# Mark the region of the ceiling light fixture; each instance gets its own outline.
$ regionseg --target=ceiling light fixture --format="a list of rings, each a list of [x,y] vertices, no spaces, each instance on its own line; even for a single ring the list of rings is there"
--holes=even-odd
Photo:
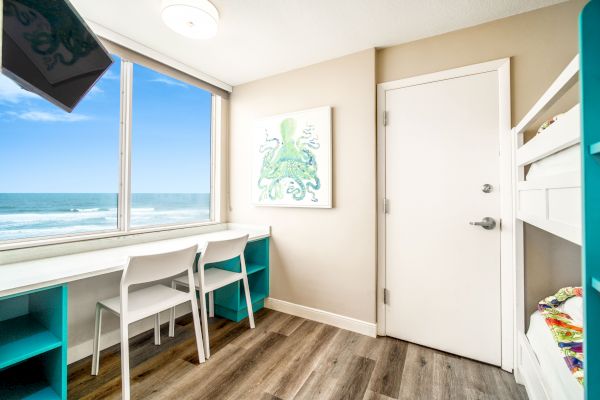
[[[177,33],[184,36],[195,39],[207,39],[215,36],[217,32],[219,16],[218,11],[214,5],[208,0],[163,0],[161,16],[165,24],[171,29]]]

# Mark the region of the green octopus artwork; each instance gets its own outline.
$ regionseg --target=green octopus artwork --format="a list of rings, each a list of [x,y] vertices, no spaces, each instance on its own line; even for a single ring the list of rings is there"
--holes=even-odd
[[[308,124],[297,134],[297,121],[293,118],[285,118],[279,126],[280,137],[275,137],[265,129],[265,136],[264,143],[258,148],[262,158],[262,162],[257,184],[260,192],[259,200],[281,200],[288,196],[297,201],[301,201],[307,198],[312,202],[319,202],[318,191],[321,187],[321,182],[318,175],[318,166],[315,151],[321,147],[313,124]]]

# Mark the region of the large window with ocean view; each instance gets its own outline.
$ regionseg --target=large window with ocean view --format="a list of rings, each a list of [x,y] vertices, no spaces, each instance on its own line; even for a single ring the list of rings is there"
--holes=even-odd
[[[209,92],[136,64],[133,68],[133,90],[131,164],[131,204],[130,223],[133,228],[171,224],[185,224],[210,220],[211,152],[211,134],[212,96]]]
[[[119,178],[120,111],[120,62],[117,58],[114,64],[81,103],[73,113],[69,114],[34,94],[23,90],[11,80],[0,74],[0,241],[69,235],[117,229]]]
[[[194,78],[159,64],[140,60],[146,65],[153,65],[167,75],[127,60],[125,52],[122,59],[113,55],[114,63],[71,114],[67,113],[36,95],[24,90],[11,80],[0,73],[0,249],[7,249],[74,240],[112,236],[193,226],[214,221],[212,209],[214,176],[213,163],[213,122],[220,112],[220,97],[199,87],[205,87],[201,82],[196,87]]]

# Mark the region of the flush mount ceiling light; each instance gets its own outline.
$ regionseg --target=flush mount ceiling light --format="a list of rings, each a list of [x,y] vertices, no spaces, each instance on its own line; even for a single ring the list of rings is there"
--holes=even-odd
[[[218,12],[214,5],[208,0],[163,0],[162,5],[162,11],[161,15],[164,22],[168,27],[177,33],[190,38],[197,39],[207,39],[215,36],[217,32],[219,16]]]

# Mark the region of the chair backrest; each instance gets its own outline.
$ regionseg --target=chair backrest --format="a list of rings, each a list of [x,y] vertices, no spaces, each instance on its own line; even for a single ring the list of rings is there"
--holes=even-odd
[[[191,247],[176,251],[151,255],[135,256],[130,257],[128,264],[125,269],[121,281],[121,286],[126,287],[132,285],[160,280],[177,275],[193,267],[198,248],[199,246],[195,245]]]
[[[206,246],[206,247],[201,256],[201,263],[205,264],[208,263],[218,262],[228,260],[240,256],[243,252],[247,244],[249,235],[244,235],[244,236],[231,239],[215,241],[209,241]]]

